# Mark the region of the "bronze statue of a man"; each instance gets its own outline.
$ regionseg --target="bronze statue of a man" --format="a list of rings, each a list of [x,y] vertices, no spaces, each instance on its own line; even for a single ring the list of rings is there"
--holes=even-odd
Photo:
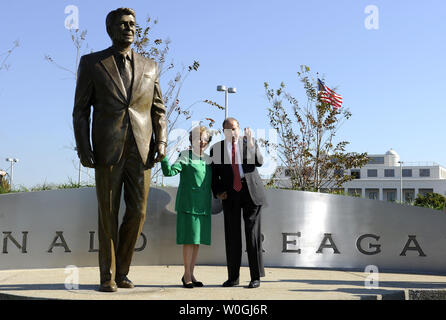
[[[135,12],[128,8],[120,8],[108,13],[106,20],[107,31],[114,44],[108,49],[82,56],[79,66],[73,113],[73,123],[78,155],[83,166],[95,169],[96,188],[98,204],[98,229],[99,245],[100,291],[113,292],[120,288],[134,288],[133,284],[127,277],[135,245],[144,224],[151,176],[151,168],[165,156],[167,140],[166,110],[163,102],[160,88],[158,67],[155,62],[138,54],[131,49],[136,29]],[[122,186],[124,186],[124,195],[126,210],[120,227],[118,219]],[[91,106],[93,106],[92,133],[92,146],[90,142],[90,122]]]

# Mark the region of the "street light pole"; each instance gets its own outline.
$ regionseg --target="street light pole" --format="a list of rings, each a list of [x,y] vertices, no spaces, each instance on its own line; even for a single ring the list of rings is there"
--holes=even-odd
[[[226,120],[229,116],[228,105],[228,93],[236,93],[236,88],[231,88],[233,87],[227,88],[223,85],[219,85],[218,87],[217,85],[217,91],[224,91],[225,93],[225,118]]]
[[[6,161],[9,162],[10,162],[10,188],[12,191],[13,187],[13,169],[14,165],[13,164],[19,161],[19,159],[13,158],[6,158]]]
[[[402,169],[403,161],[398,161],[398,162],[400,165],[400,203],[403,203],[403,190],[402,186],[403,188],[402,175]]]
[[[228,117],[228,90],[225,90],[225,119],[229,118]]]

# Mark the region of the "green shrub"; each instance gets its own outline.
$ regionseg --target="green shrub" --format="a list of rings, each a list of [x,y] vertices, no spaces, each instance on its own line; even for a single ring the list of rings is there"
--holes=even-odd
[[[436,193],[428,193],[424,195],[420,194],[419,193],[415,200],[414,205],[417,206],[429,208],[437,210],[444,210],[444,209],[446,205],[446,197],[440,194]]]
[[[39,184],[34,186],[29,189],[21,185],[15,185],[13,190],[10,188],[9,183],[6,179],[0,180],[0,194],[5,193],[12,193],[29,192],[42,191],[62,189],[68,189],[88,187],[95,187],[95,184],[87,183],[83,183],[79,184],[76,182],[74,182],[70,177],[68,182],[59,184],[51,183],[44,182],[43,184]]]
[[[342,189],[343,190],[333,190],[323,191],[323,193],[327,193],[336,195],[340,195],[354,197],[360,198],[362,195],[359,193],[355,193],[357,192],[352,193],[346,192]]]
[[[5,193],[11,192],[10,191],[10,185],[6,178],[0,178],[0,194]]]

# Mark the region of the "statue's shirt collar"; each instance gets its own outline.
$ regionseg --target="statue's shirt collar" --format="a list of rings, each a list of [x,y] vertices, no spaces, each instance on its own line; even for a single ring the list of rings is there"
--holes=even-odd
[[[134,60],[132,59],[133,55],[132,54],[132,50],[129,48],[128,50],[122,51],[118,50],[116,47],[112,46],[112,48],[111,46],[113,54],[116,58],[120,57],[124,57],[123,56],[130,61]]]

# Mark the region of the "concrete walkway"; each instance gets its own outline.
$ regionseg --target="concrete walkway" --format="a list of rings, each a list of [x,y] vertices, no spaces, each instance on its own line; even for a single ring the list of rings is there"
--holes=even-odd
[[[246,266],[241,269],[240,285],[232,288],[224,288],[220,286],[226,279],[226,266],[196,266],[195,276],[206,285],[202,288],[185,289],[181,286],[182,266],[132,266],[129,276],[136,286],[134,289],[120,289],[115,293],[104,293],[97,291],[99,274],[97,267],[77,268],[79,282],[78,289],[72,287],[67,289],[65,283],[71,283],[70,279],[77,280],[76,271],[67,271],[60,269],[4,270],[0,271],[0,299],[54,299],[77,300],[238,300],[339,300],[379,299],[444,299],[446,290],[446,276],[385,273],[379,273],[379,286],[372,288],[366,288],[367,274],[360,272],[291,268],[265,268],[266,275],[262,280],[260,288],[248,290],[249,270]]]

